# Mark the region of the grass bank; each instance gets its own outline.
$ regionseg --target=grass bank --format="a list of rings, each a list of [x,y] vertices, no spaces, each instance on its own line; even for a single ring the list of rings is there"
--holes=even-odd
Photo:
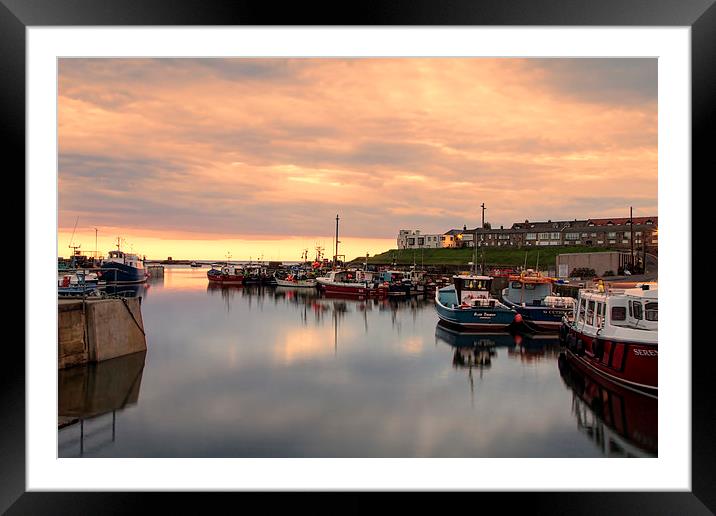
[[[525,262],[525,255],[527,252],[527,266],[534,268],[539,254],[539,260],[540,268],[555,266],[557,254],[613,251],[613,249],[598,247],[568,246],[553,246],[555,247],[525,248],[484,248],[478,251],[478,263],[482,263],[483,259],[480,253],[484,251],[484,263],[489,265],[522,266]],[[442,248],[443,249],[402,250],[394,249],[369,257],[368,263],[378,265],[385,264],[412,265],[414,262],[419,265],[465,265],[473,260],[474,250],[469,248],[460,249]],[[357,262],[365,262],[365,257],[353,260]]]

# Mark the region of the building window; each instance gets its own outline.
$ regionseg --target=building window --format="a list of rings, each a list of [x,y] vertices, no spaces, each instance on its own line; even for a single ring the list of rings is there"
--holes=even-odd
[[[537,238],[537,234],[535,233],[527,233],[525,238],[527,239],[525,240],[536,240]]]
[[[408,245],[415,245],[415,238],[408,238]]]
[[[608,243],[610,244],[614,244],[617,242],[614,240],[609,240]]]
[[[539,235],[538,235],[540,240],[546,240],[550,239],[550,233],[539,233]]]
[[[609,232],[607,235],[608,238],[616,238],[616,232]]]
[[[418,245],[422,246],[423,244],[424,246],[424,238],[418,238]]]
[[[565,240],[575,240],[579,239],[579,233],[566,233],[565,236]],[[583,236],[586,236],[586,234],[583,234]]]

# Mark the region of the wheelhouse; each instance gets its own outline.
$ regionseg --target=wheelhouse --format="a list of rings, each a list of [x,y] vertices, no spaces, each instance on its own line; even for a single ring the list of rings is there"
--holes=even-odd
[[[462,303],[466,302],[469,303],[475,299],[488,299],[490,296],[490,290],[492,282],[492,278],[488,276],[466,275],[455,275],[453,278],[457,299]]]
[[[579,299],[574,310],[574,321],[578,328],[589,327],[596,329],[604,329],[609,327],[635,330],[658,331],[658,303],[657,290],[650,290],[647,285],[643,287],[603,292],[588,290],[580,291]]]

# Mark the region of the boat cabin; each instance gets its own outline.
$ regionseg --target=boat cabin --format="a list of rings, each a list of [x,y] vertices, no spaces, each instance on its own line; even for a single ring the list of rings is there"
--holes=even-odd
[[[358,270],[339,270],[335,271],[329,271],[327,277],[331,282],[346,283],[351,283],[360,282],[358,283],[372,282],[374,273],[370,271]]]
[[[405,273],[401,271],[389,270],[380,272],[379,278],[381,281],[385,281],[390,283],[403,281],[405,278]]]
[[[457,275],[453,277],[453,282],[455,287],[457,298],[461,304],[474,304],[474,300],[488,300],[490,297],[490,290],[492,282],[492,278],[487,276],[469,275]]]
[[[637,288],[604,291],[596,290],[584,290],[580,291],[579,299],[575,307],[574,320],[578,328],[589,327],[597,329],[611,327],[617,329],[621,328],[656,332],[658,328],[658,290],[647,285]]]
[[[143,263],[136,254],[126,253],[120,250],[113,250],[108,252],[108,256],[104,261],[105,263],[108,262],[125,264],[135,268],[143,269]]]
[[[505,297],[510,301],[517,304],[523,304],[529,306],[543,306],[543,300],[552,294],[552,287],[551,282],[546,278],[541,278],[537,279],[533,278],[516,276],[510,276],[506,294]]]

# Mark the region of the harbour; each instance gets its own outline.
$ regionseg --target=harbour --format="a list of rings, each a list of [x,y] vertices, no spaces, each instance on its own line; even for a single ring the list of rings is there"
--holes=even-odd
[[[564,352],[557,335],[528,335],[517,331],[467,332],[439,323],[431,295],[358,299],[328,297],[317,290],[265,285],[232,286],[210,285],[203,269],[168,264],[161,279],[150,279],[138,289],[147,344],[140,361],[130,359],[137,353],[83,366],[94,379],[83,399],[120,399],[95,411],[93,403],[61,402],[59,415],[66,424],[59,431],[59,456],[134,457],[194,456],[214,457],[348,457],[434,456],[505,457],[550,457],[653,456],[656,452],[656,431],[628,412],[618,422],[588,399],[583,386],[590,381],[615,399],[622,399],[619,389],[577,369],[566,381],[559,359]],[[60,382],[60,400],[74,396],[76,382]],[[633,440],[634,424],[643,425],[636,434],[650,436],[648,443]],[[129,376],[142,380],[135,383],[118,380]]]

